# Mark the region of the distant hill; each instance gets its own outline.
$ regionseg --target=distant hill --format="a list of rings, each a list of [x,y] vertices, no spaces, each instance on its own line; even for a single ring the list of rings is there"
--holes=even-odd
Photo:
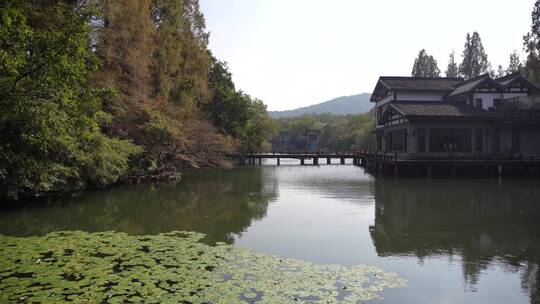
[[[271,118],[285,118],[301,116],[305,114],[318,114],[329,113],[337,115],[358,114],[370,111],[373,106],[369,101],[370,95],[368,92],[355,95],[338,97],[334,99],[317,104],[292,110],[280,111],[268,111]]]

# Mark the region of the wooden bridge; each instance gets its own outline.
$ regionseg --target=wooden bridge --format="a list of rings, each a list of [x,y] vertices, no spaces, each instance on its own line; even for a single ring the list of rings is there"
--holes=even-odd
[[[363,167],[369,172],[385,175],[402,176],[429,176],[436,175],[453,177],[458,176],[540,176],[540,155],[525,155],[521,154],[513,155],[464,155],[448,153],[433,154],[390,153],[367,151],[349,151],[345,152],[304,152],[236,154],[231,156],[237,160],[240,165],[262,165],[262,159],[276,159],[279,167],[281,159],[300,159],[300,165],[319,165],[320,160],[326,159],[326,164],[331,164],[333,159],[339,159],[339,164],[346,164],[346,159],[352,159],[352,164]]]
[[[257,163],[262,166],[262,159],[277,159],[277,165],[280,165],[281,159],[296,159],[300,160],[300,164],[303,165],[309,164],[318,165],[321,158],[324,162],[325,158],[327,164],[331,164],[332,159],[340,159],[339,164],[345,164],[347,159],[352,159],[354,165],[360,165],[360,161],[362,153],[360,152],[349,151],[347,152],[301,152],[279,153],[262,153],[240,154],[233,155],[233,157],[237,159],[241,165],[254,165]]]

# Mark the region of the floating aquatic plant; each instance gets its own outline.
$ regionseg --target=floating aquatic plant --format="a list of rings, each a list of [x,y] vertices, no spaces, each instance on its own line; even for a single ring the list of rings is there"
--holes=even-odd
[[[376,267],[361,265],[350,267],[334,265],[320,265],[293,259],[285,259],[272,255],[256,253],[246,249],[220,243],[213,247],[199,242],[205,235],[192,232],[174,232],[152,236],[132,236],[122,233],[111,232],[99,233],[73,232],[55,232],[42,237],[21,238],[0,236],[0,302],[13,302],[32,303],[41,302],[114,303],[284,303],[356,303],[378,298],[383,288],[404,287],[405,281]]]

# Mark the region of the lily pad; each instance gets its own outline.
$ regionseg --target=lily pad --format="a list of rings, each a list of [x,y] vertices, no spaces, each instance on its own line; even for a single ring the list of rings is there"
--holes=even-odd
[[[36,303],[48,302],[121,303],[176,303],[181,302],[194,303],[357,303],[379,298],[381,290],[388,288],[404,287],[407,282],[393,273],[385,272],[376,267],[363,265],[348,267],[336,265],[322,265],[260,253],[222,243],[210,246],[200,242],[204,235],[196,232],[174,232],[150,236],[133,236],[118,232],[90,233],[76,231],[72,232],[58,232],[39,237],[20,238],[0,236],[0,302]]]

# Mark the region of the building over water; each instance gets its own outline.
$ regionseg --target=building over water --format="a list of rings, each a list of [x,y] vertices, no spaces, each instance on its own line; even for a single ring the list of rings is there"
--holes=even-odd
[[[277,153],[285,153],[298,151],[305,152],[316,152],[320,150],[321,134],[321,130],[307,130],[301,132],[297,134],[287,131],[282,131],[276,136],[272,139],[272,152]]]
[[[540,90],[518,72],[504,77],[494,79],[487,74],[468,80],[460,78],[380,77],[372,94],[371,101],[375,103],[376,127],[374,131],[376,138],[376,148],[378,152],[393,152],[421,156],[452,156],[469,157],[492,155],[524,156],[529,155],[540,155]]]

